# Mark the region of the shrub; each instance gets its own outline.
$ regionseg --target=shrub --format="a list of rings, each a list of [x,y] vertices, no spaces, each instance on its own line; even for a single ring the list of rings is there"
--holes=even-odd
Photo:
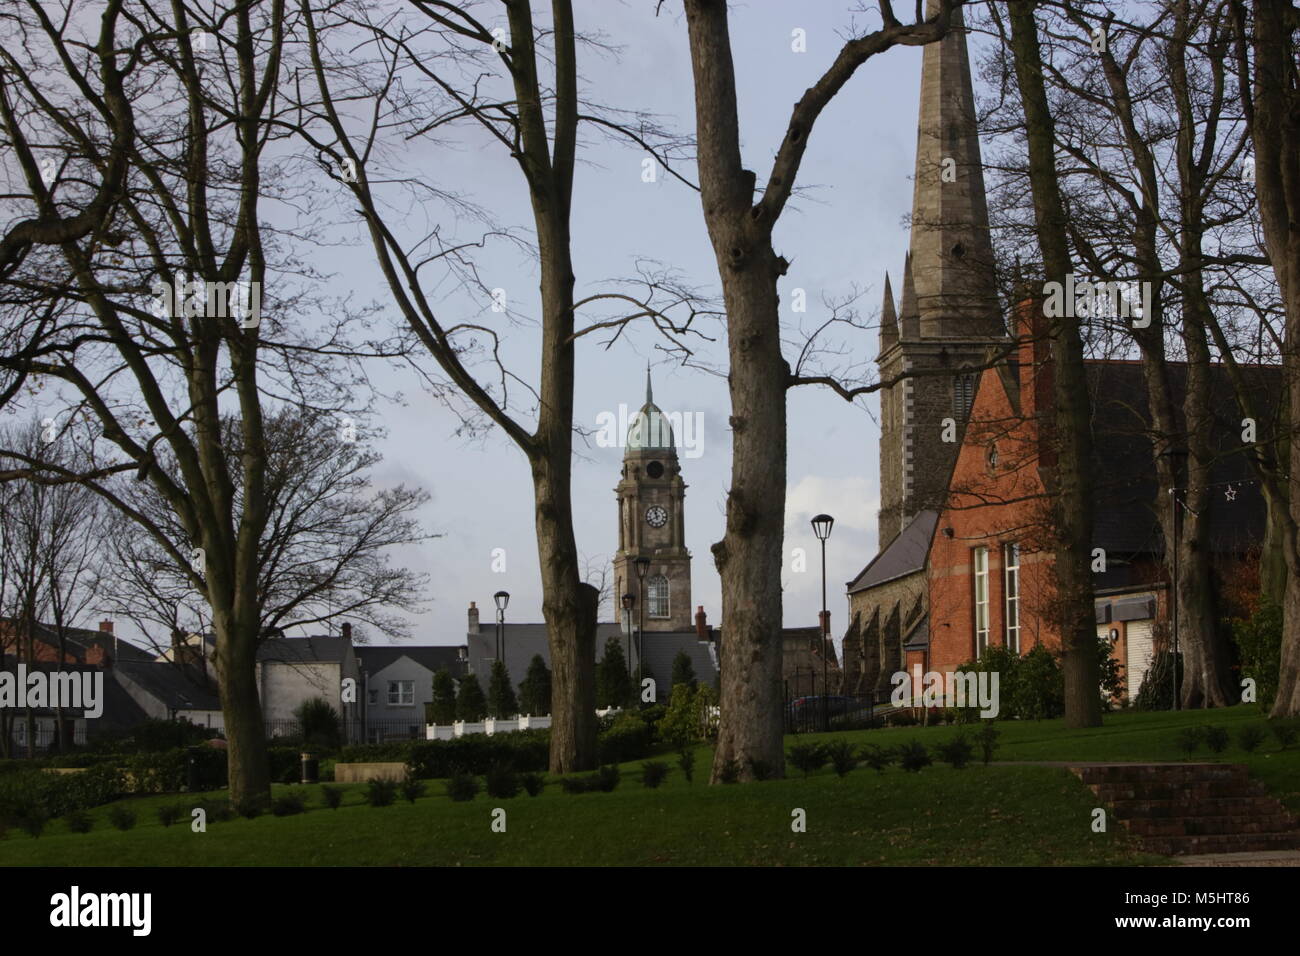
[[[1206,725],[1203,729],[1203,738],[1209,750],[1216,754],[1221,753],[1229,746],[1230,736],[1228,729],[1215,725]]]
[[[1279,719],[1270,720],[1270,728],[1281,749],[1289,749],[1296,741],[1297,737],[1300,733],[1300,728],[1295,721]]]
[[[1246,724],[1239,729],[1237,737],[1238,744],[1242,750],[1252,754],[1267,737],[1267,731],[1258,724]]]
[[[679,650],[672,662],[671,671],[671,686],[685,685],[693,687],[697,682],[692,662],[685,650]]]
[[[111,824],[120,831],[127,831],[133,828],[136,822],[137,817],[135,812],[129,808],[118,804],[110,809],[108,815]]]
[[[726,784],[734,784],[740,781],[741,766],[738,760],[731,758],[722,764],[718,772],[718,778],[721,783]]]
[[[341,805],[344,790],[336,786],[322,785],[320,789],[324,805],[330,809],[335,810]]]
[[[196,725],[184,719],[172,720],[148,719],[132,727],[127,738],[113,744],[128,753],[158,753],[200,744],[216,735],[216,731]]]
[[[492,663],[487,696],[488,714],[494,718],[505,719],[512,717],[520,712],[514,690],[511,685],[510,676],[503,661],[497,659]]]
[[[65,824],[70,832],[74,833],[83,834],[89,832],[93,827],[93,818],[89,813],[83,810],[74,810],[65,814],[64,819]]]
[[[400,785],[400,791],[403,797],[410,803],[414,803],[416,799],[425,795],[426,789],[425,783],[412,775],[408,774],[402,781]]]
[[[566,794],[578,794],[588,792],[589,788],[589,777],[570,777],[562,777],[560,782],[563,790]]]
[[[861,760],[874,770],[882,772],[895,761],[897,754],[892,748],[885,748],[875,745],[865,745],[860,752]]]
[[[918,772],[932,763],[930,754],[919,740],[914,740],[897,748],[897,759],[904,770],[908,772]]]
[[[1027,719],[1042,720],[1061,716],[1064,712],[1064,676],[1056,657],[1041,643],[1020,658],[1014,672],[1011,694],[1012,715]],[[1000,686],[1000,693],[1005,697],[1007,692]]]
[[[508,799],[515,797],[521,789],[521,784],[515,771],[507,765],[491,768],[485,776],[485,784],[488,795],[495,798]]]
[[[207,801],[197,805],[197,808],[204,810],[206,821],[211,822],[227,822],[233,819],[236,814],[236,808],[228,801]]]
[[[169,827],[177,822],[184,814],[184,807],[179,804],[167,804],[158,807],[156,813],[158,819],[162,826]]]
[[[545,785],[545,775],[534,772],[520,774],[520,781],[524,789],[530,797],[535,797],[541,794]]]
[[[1250,619],[1233,619],[1230,623],[1233,638],[1241,653],[1242,675],[1255,679],[1257,699],[1264,713],[1271,709],[1277,690],[1280,671],[1281,647],[1283,632],[1283,612],[1280,606],[1271,603],[1262,605]]]
[[[903,710],[889,715],[886,719],[889,726],[894,727],[901,727],[912,726],[918,723],[916,717],[909,711]]]
[[[763,760],[751,757],[749,761],[752,778],[756,781],[764,781],[772,779],[776,776],[776,768],[770,763]]]
[[[549,767],[549,732],[545,730],[529,730],[518,732],[492,735],[472,734],[449,740],[427,741],[408,741],[399,749],[387,744],[344,749],[344,759],[358,762],[402,760],[414,775],[422,779],[443,779],[458,773],[484,775],[496,765],[509,765],[518,772],[543,772]]]
[[[659,787],[667,777],[670,769],[666,763],[655,761],[648,761],[642,764],[642,782],[645,787],[653,789]]]
[[[832,742],[824,747],[825,753],[837,775],[842,778],[848,775],[858,765],[858,758],[855,750],[851,743],[843,739]]]
[[[255,819],[264,813],[267,808],[267,801],[261,797],[251,797],[237,803],[232,803],[232,806],[237,813],[247,819]]]
[[[975,738],[981,750],[984,765],[986,766],[990,763],[997,748],[997,741],[1000,733],[991,720],[985,720],[981,726],[980,730],[976,733]]]
[[[643,720],[638,713],[626,712],[619,715],[608,730],[598,736],[599,760],[603,763],[617,763],[628,762],[650,756],[653,728]]]
[[[392,805],[395,801],[398,789],[398,782],[384,777],[368,780],[365,798],[367,803],[373,807],[384,807]]]
[[[1151,711],[1173,710],[1173,669],[1175,665],[1174,657],[1170,651],[1160,651],[1155,654],[1142,683],[1134,705],[1138,710]],[[1178,673],[1177,677],[1180,687],[1185,671],[1184,655],[1179,654],[1177,660]]]
[[[787,754],[787,760],[803,773],[805,778],[812,772],[821,768],[827,762],[828,756],[822,745],[811,742],[803,742],[792,745]]]
[[[693,783],[693,774],[695,762],[695,753],[694,749],[690,747],[686,747],[679,752],[678,759],[678,765],[688,783]]]
[[[18,816],[16,822],[21,829],[33,838],[39,838],[43,832],[49,817],[43,809],[34,807]]]
[[[607,639],[601,660],[596,666],[596,706],[600,709],[612,707],[626,707],[633,699],[633,684],[623,647],[623,641],[614,635]]]
[[[311,750],[321,750],[333,752],[338,749],[341,738],[340,716],[328,700],[318,697],[304,701],[295,711],[293,715],[299,727],[304,747]]]
[[[463,773],[457,773],[448,778],[446,785],[447,794],[453,801],[462,802],[473,800],[480,790],[480,785],[476,776]]]
[[[973,754],[973,746],[967,738],[964,733],[959,733],[947,741],[936,746],[935,751],[940,758],[957,770],[964,769],[968,764]]]
[[[615,765],[606,765],[600,767],[594,777],[595,789],[605,792],[612,792],[617,786],[620,781],[621,776],[619,768]]]
[[[1176,744],[1188,759],[1199,747],[1203,738],[1203,728],[1199,726],[1192,726],[1181,729],[1176,736]]]
[[[306,809],[304,795],[298,792],[291,792],[278,795],[272,800],[271,809],[273,816],[282,817],[304,813]]]

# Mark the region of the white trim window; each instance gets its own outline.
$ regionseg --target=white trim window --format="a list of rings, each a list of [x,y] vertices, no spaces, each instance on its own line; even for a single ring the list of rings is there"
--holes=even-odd
[[[1020,556],[1018,543],[1013,542],[1003,544],[1004,585],[1004,623],[1006,647],[1014,653],[1020,653]]]
[[[652,618],[668,618],[670,613],[669,592],[669,582],[665,575],[657,575],[647,579],[647,615]]]
[[[989,635],[989,569],[988,565],[989,549],[981,546],[972,550],[972,562],[974,581],[974,625],[975,653],[978,657],[988,645]]]
[[[414,706],[414,680],[389,680],[388,685],[388,706]]]

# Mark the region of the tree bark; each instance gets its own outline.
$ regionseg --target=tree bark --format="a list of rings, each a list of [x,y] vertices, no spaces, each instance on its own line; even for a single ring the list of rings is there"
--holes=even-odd
[[[1051,474],[1052,520],[1055,533],[1054,568],[1064,662],[1066,727],[1077,728],[1101,725],[1097,640],[1091,575],[1092,515],[1090,407],[1079,328],[1074,318],[1056,317],[1050,324],[1054,361],[1052,435],[1057,457]],[[1062,282],[1072,271],[1064,212],[1055,160],[1054,122],[1046,96],[1033,0],[1010,0],[1011,45],[1024,108],[1029,157],[1030,181],[1039,241],[1047,279]]]

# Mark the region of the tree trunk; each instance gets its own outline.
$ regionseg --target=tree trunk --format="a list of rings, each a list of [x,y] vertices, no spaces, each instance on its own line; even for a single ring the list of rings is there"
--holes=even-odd
[[[1060,316],[1051,322],[1054,373],[1052,428],[1057,460],[1051,476],[1052,520],[1055,533],[1054,568],[1064,662],[1066,727],[1077,728],[1101,725],[1099,665],[1091,573],[1092,515],[1090,407],[1078,321]],[[1010,0],[1011,45],[1024,108],[1035,219],[1047,279],[1062,282],[1072,271],[1064,212],[1055,162],[1054,122],[1046,96],[1033,0]]]
[[[733,468],[726,509],[726,533],[712,549],[721,580],[722,610],[720,725],[711,781],[716,783],[727,764],[737,764],[741,779],[753,779],[755,762],[779,776],[784,774],[782,695],[782,603],[780,578],[787,468],[785,391],[790,370],[781,353],[777,283],[788,265],[772,250],[770,224],[753,203],[754,173],[743,168],[740,156],[735,82],[725,1],[687,0],[686,9],[695,90],[699,172],[703,210],[722,283],[727,320]]]
[[[270,797],[270,773],[264,723],[257,680],[256,656],[257,636],[257,621],[240,626],[233,624],[229,615],[215,613],[213,624],[218,644],[217,664],[218,684],[225,724],[230,802],[237,806],[266,804]]]

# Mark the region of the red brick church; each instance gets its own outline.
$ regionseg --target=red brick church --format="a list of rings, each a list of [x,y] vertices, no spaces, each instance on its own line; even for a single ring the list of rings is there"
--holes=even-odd
[[[960,28],[924,51],[911,241],[897,310],[887,276],[877,361],[881,380],[894,382],[881,391],[879,552],[847,586],[851,613],[843,650],[846,693],[890,695],[892,674],[900,670],[955,670],[990,645],[1006,645],[1023,653],[1040,643],[1055,651],[1061,645],[1053,614],[1052,562],[1045,507],[1053,462],[1050,416],[1052,361],[1046,336],[1039,335],[1041,304],[1025,299],[1009,323],[998,299],[965,33]],[[1104,556],[1094,576],[1098,634],[1112,639],[1130,697],[1137,693],[1155,650],[1169,633],[1168,571],[1165,567],[1146,384],[1138,361],[1092,360],[1085,363],[1093,408],[1094,555]],[[1248,564],[1262,537],[1265,511],[1241,442],[1238,404],[1221,366],[1210,369],[1216,415],[1210,442],[1219,454],[1212,478],[1222,493],[1212,504],[1209,540],[1218,570]],[[1276,407],[1280,368],[1245,368],[1264,408]],[[1187,368],[1170,364],[1174,404],[1181,408]]]

